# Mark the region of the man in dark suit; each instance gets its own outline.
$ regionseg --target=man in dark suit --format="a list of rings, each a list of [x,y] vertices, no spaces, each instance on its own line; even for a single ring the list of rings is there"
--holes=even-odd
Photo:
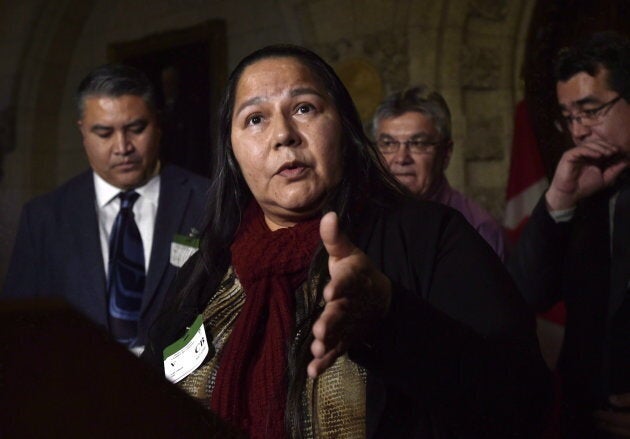
[[[558,125],[569,134],[576,145],[564,153],[556,169],[551,185],[536,207],[508,266],[528,302],[538,310],[545,310],[560,300],[565,300],[567,311],[566,334],[558,368],[562,376],[565,437],[630,437],[630,296],[628,286],[630,275],[630,191],[626,171],[630,162],[630,41],[611,32],[595,35],[580,44],[559,53],[555,64],[557,97],[562,115]]]
[[[145,342],[148,330],[161,307],[164,295],[177,269],[194,250],[196,232],[200,230],[209,180],[177,167],[159,162],[159,147],[161,132],[157,117],[155,92],[147,77],[135,68],[119,65],[106,65],[93,70],[79,85],[77,96],[79,116],[78,125],[91,169],[73,178],[54,191],[34,199],[24,207],[14,249],[5,284],[5,296],[19,297],[42,296],[60,296],[129,347],[141,349]]]

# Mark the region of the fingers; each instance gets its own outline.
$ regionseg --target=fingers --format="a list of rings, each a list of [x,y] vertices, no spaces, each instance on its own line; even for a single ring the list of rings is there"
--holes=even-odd
[[[328,347],[333,346],[338,344],[341,337],[344,320],[347,316],[347,312],[348,300],[340,299],[335,301],[327,303],[322,313],[313,326],[312,330],[315,340],[321,343],[323,349],[312,348],[312,352],[315,357],[319,357],[323,356]]]
[[[618,147],[610,144],[596,141],[589,141],[573,148],[564,153],[561,161],[580,164],[587,163],[592,163],[605,158],[619,155],[620,151]]]
[[[332,349],[325,354],[321,357],[313,359],[309,364],[307,368],[307,373],[309,377],[314,378],[318,377],[326,370],[333,365],[336,360],[343,352],[339,349]]]
[[[566,152],[568,161],[578,166],[578,170],[582,166],[595,165],[601,172],[605,172],[610,168],[614,168],[620,172],[623,169],[628,166],[630,157],[617,146],[602,142],[597,140],[593,140],[585,143]]]
[[[630,413],[626,412],[611,411],[599,410],[594,413],[598,428],[621,437],[630,437]]]
[[[592,194],[605,187],[612,185],[618,176],[628,165],[629,161],[627,157],[621,153],[619,147],[597,140],[591,140],[573,148],[564,153],[557,168],[550,186],[546,194],[546,202],[551,210],[562,210],[574,207],[579,200]]]
[[[336,213],[330,212],[323,216],[320,222],[320,234],[323,243],[329,255],[329,264],[330,280],[324,289],[323,294],[326,304],[322,313],[313,326],[314,340],[310,348],[314,358],[307,368],[307,372],[310,377],[318,376],[334,363],[338,357],[345,352],[348,337],[345,332],[350,325],[348,308],[351,306],[349,297],[357,286],[362,265],[360,264],[361,256],[358,250],[339,228],[339,221]]]
[[[357,279],[355,266],[357,250],[350,240],[340,231],[338,218],[335,212],[330,212],[323,216],[320,222],[320,234],[323,243],[329,255],[329,271],[331,277],[323,292],[323,296],[326,303],[324,310],[313,326],[314,340],[310,348],[314,358],[307,368],[307,372],[310,377],[317,377],[333,364],[336,359],[345,352],[347,340],[346,335],[342,329],[348,326],[348,307],[350,306],[348,296],[355,286]]]
[[[609,154],[614,154],[618,153],[622,151],[622,149],[620,145],[613,144],[609,142],[599,138],[591,138],[593,139],[586,140],[581,142],[578,147],[583,147],[595,150],[605,151]]]
[[[604,142],[597,140],[590,140],[580,144],[579,148],[584,148],[592,151],[596,151],[602,154],[615,154],[619,152],[619,148],[617,146]]]
[[[337,358],[345,352],[346,348],[345,338],[343,333],[344,321],[346,314],[347,300],[342,299],[327,303],[321,315],[313,326],[313,330],[314,340],[311,346],[311,351],[314,358],[307,370],[309,376],[315,377],[322,373],[325,369],[332,365]]]
[[[340,230],[338,216],[333,212],[329,212],[320,220],[320,236],[329,255],[328,264],[330,279],[323,291],[323,297],[326,303],[324,309],[312,328],[314,340],[310,348],[314,358],[307,370],[309,376],[318,376],[340,356],[354,340],[363,335],[370,323],[382,317],[388,308],[391,294],[391,283],[380,271],[376,270],[367,256],[351,242],[349,238]]]

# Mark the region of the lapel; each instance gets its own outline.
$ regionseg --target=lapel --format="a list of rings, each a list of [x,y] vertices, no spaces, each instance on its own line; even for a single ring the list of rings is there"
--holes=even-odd
[[[589,300],[585,299],[584,306],[588,306],[593,317],[597,315],[597,321],[603,322],[609,319],[613,310],[613,305],[610,299],[610,276],[611,248],[609,202],[611,194],[611,190],[604,190],[588,199],[580,207],[580,225],[576,230],[579,247],[574,248],[572,253],[578,258],[571,267],[580,272],[575,275],[579,281],[574,285],[577,294],[588,296]],[[590,291],[596,291],[599,293],[592,295]]]
[[[154,298],[159,287],[165,288],[169,285],[161,286],[160,283],[170,264],[170,247],[174,236],[180,228],[185,215],[191,192],[190,187],[186,185],[187,177],[179,173],[176,168],[166,165],[161,173],[160,192],[153,236],[153,242],[143,302],[143,312],[147,309]]]
[[[377,221],[378,215],[373,214],[379,211],[379,207],[375,206],[370,203],[367,207],[363,209],[357,230],[352,238],[356,245],[369,256],[378,269],[384,272],[384,262],[382,256],[382,251],[371,251],[371,249],[383,249],[383,243],[379,238],[383,236],[382,231],[383,224]],[[387,402],[387,390],[385,384],[381,378],[372,373],[368,372],[367,376],[366,391],[366,438],[374,438],[378,433],[378,428],[382,420],[382,416]]]
[[[86,305],[86,312],[96,321],[107,325],[107,315],[106,280],[100,240],[98,221],[95,204],[95,192],[92,172],[88,171],[78,179],[74,189],[65,200],[64,212],[68,212],[67,219],[69,227],[68,231],[76,249],[69,254],[77,255],[77,263],[80,268],[77,275],[79,281],[77,287]]]
[[[628,296],[627,292],[623,290],[619,291],[612,291],[617,289],[613,285],[613,278],[612,255],[611,251],[611,256],[609,260],[609,264],[608,268],[610,273],[610,282],[608,288],[610,292],[610,297],[608,305],[608,319],[612,319],[615,315]],[[612,235],[612,239],[615,240],[615,232],[613,229]],[[614,209],[613,212],[610,216],[614,217]],[[625,240],[622,235],[621,241]],[[610,241],[610,234],[609,239]]]

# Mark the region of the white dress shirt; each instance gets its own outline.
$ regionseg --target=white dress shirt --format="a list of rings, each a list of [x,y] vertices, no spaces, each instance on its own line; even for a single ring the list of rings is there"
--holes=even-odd
[[[158,174],[153,177],[143,186],[133,189],[140,195],[133,207],[134,218],[139,230],[143,244],[145,263],[145,274],[148,270],[153,240],[154,229],[160,189],[160,175]],[[124,191],[108,183],[95,173],[93,173],[96,196],[96,207],[98,219],[100,239],[106,277],[108,273],[109,251],[109,239],[115,219],[120,209],[120,199],[117,195]]]

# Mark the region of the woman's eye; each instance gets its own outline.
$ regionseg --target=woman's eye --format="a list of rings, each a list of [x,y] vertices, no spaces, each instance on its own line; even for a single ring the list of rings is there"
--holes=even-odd
[[[298,107],[297,112],[301,114],[305,114],[308,113],[314,109],[314,108],[312,105],[308,104],[303,104]]]
[[[254,116],[250,116],[247,120],[247,125],[256,125],[262,122],[262,117],[259,115],[252,115]]]

